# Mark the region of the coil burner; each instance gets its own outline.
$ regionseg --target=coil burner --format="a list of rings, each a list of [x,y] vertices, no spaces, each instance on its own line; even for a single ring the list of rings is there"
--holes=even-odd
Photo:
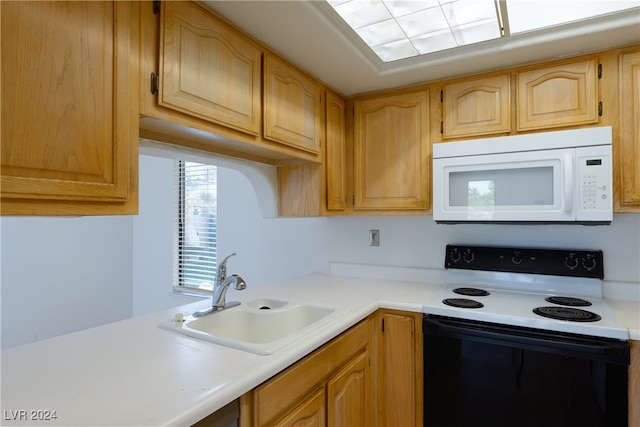
[[[442,300],[442,302],[447,305],[460,308],[464,308],[475,309],[485,307],[482,303],[474,300],[462,298],[450,298]]]
[[[600,320],[601,316],[592,312],[580,309],[570,307],[554,306],[545,306],[543,307],[538,307],[533,309],[534,313],[544,317],[559,320],[565,320],[575,322],[595,322]]]
[[[473,297],[487,296],[491,293],[487,291],[482,289],[466,287],[459,287],[461,288],[456,288],[451,291],[454,292],[454,293],[467,296],[475,296]]]
[[[575,307],[585,307],[590,306],[593,304],[586,300],[580,298],[561,296],[552,296],[545,298],[546,301],[555,304],[568,306]]]

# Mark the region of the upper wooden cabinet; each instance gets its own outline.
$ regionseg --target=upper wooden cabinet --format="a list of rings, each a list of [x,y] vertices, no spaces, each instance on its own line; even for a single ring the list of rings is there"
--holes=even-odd
[[[326,98],[326,153],[325,164],[326,186],[326,206],[328,210],[334,210],[341,211],[346,208],[346,177],[347,173],[346,160],[346,126],[345,103],[344,99],[330,91],[327,91]]]
[[[2,214],[17,215],[78,215],[129,214],[137,212],[138,114],[138,47],[137,30],[139,7],[137,2],[1,2],[2,124],[1,128]]]
[[[597,63],[595,59],[584,61],[528,70],[517,73],[517,129],[520,131],[576,125],[593,124],[598,122],[598,88]]]
[[[620,122],[620,127],[616,169],[618,174],[620,205],[624,208],[633,208],[630,210],[637,211],[640,206],[640,51],[622,54],[620,58],[619,88],[620,110],[619,118]],[[629,212],[630,209],[623,209]]]
[[[444,85],[442,96],[443,106],[443,135],[444,139],[502,133],[507,133],[511,131],[511,100],[510,77],[509,74],[459,82]]]
[[[430,150],[428,124],[429,112],[429,94],[426,89],[415,92],[382,96],[354,101],[355,114],[353,135],[354,145],[354,209],[403,210],[426,210],[429,206],[429,156]]]
[[[280,199],[280,206],[279,211],[281,216],[316,216],[326,214],[340,214],[345,210],[347,198],[347,186],[345,102],[343,98],[328,89],[326,95],[326,131],[325,158],[323,164],[297,164],[278,167],[278,179]]]
[[[284,116],[276,115],[276,128],[281,127],[291,133],[300,132],[300,113],[295,105],[291,109],[297,116],[293,119],[284,111],[291,100],[281,98],[280,88],[275,88],[277,99],[265,92],[263,55],[270,50],[200,2],[184,1],[161,1],[159,9],[151,2],[141,2],[140,35],[140,137],[147,139],[258,162],[276,165],[306,162],[317,163],[321,161],[321,151],[317,148],[309,148],[308,142],[280,138],[276,130],[273,137],[265,135],[266,117],[263,111],[263,101],[268,97]],[[318,116],[313,118],[314,131],[318,131],[318,147],[324,124],[323,110],[319,107]],[[318,93],[322,93],[321,85],[313,80]]]
[[[322,87],[313,79],[272,54],[265,53],[264,62],[264,137],[312,153],[320,153],[324,119],[322,100]]]
[[[161,24],[159,105],[256,135],[260,133],[261,120],[260,113],[261,91],[261,62],[262,52],[260,47],[193,2],[166,2],[161,9]]]

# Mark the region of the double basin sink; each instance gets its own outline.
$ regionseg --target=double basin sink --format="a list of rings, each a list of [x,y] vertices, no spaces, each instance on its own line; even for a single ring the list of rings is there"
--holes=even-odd
[[[334,308],[311,304],[290,303],[286,300],[270,298],[260,298],[202,317],[186,316],[181,319],[179,315],[175,320],[162,323],[160,327],[195,338],[233,348],[261,355],[268,355],[301,338],[308,333],[330,322],[338,315]]]

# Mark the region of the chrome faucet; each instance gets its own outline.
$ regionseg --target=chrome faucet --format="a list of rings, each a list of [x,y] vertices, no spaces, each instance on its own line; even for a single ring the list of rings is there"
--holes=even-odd
[[[212,307],[208,309],[198,311],[194,313],[194,317],[202,317],[212,313],[236,306],[240,304],[239,301],[225,302],[226,293],[229,285],[233,284],[235,290],[242,290],[246,288],[246,283],[241,277],[235,274],[231,275],[227,279],[226,274],[226,265],[228,258],[237,254],[232,252],[232,254],[224,258],[218,266],[215,282],[213,288]]]

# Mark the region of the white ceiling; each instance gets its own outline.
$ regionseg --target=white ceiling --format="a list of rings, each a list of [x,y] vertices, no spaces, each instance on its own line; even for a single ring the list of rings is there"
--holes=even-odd
[[[324,1],[287,0],[283,1],[227,1],[207,0],[205,4],[269,47],[344,95],[350,95],[462,75],[487,71],[538,61],[576,55],[618,46],[640,43],[640,12],[636,9],[582,22],[554,28],[471,45],[385,64],[360,40],[345,29],[346,25],[329,12]]]

